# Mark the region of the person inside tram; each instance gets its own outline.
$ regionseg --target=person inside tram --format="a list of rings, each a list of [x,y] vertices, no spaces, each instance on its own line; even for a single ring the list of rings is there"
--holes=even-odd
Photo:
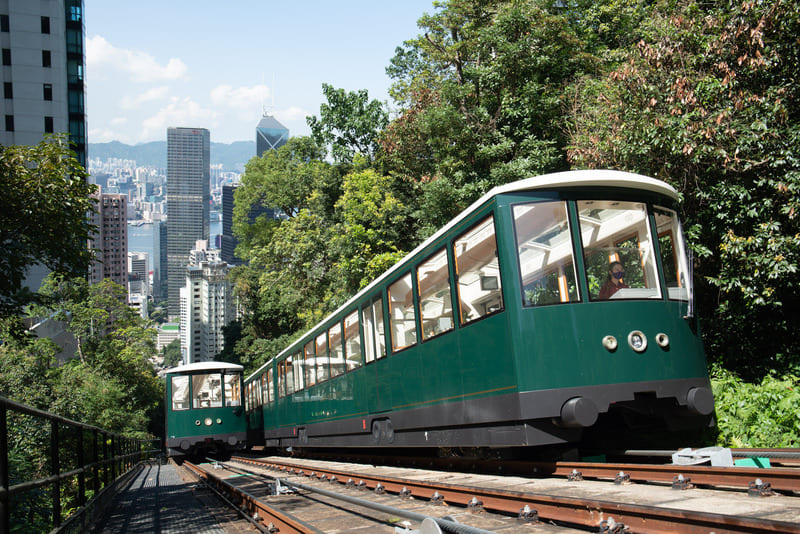
[[[605,284],[601,287],[598,298],[601,300],[606,300],[611,298],[619,289],[629,288],[629,286],[623,282],[625,271],[624,267],[620,261],[615,261],[609,264],[609,276]]]

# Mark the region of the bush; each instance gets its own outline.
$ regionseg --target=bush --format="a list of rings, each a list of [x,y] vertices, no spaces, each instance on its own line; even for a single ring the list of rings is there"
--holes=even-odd
[[[717,433],[717,444],[726,447],[800,447],[800,392],[797,375],[789,374],[781,377],[765,376],[760,383],[748,383],[729,371],[717,367],[712,370],[712,386],[716,401]]]

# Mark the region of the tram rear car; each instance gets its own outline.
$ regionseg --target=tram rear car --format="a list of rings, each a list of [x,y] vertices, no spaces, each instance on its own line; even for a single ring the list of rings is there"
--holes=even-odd
[[[202,457],[208,454],[224,455],[232,451],[243,449],[246,444],[247,423],[242,402],[242,378],[243,366],[220,362],[201,362],[168,369],[166,376],[166,444],[168,456]]]
[[[691,270],[677,212],[678,194],[669,185],[651,178],[614,171],[576,171],[533,178],[495,188],[292,345],[245,380],[247,409],[258,436],[268,446],[332,447],[515,447],[573,442],[612,414],[625,423],[656,419],[664,427],[707,427],[714,409],[703,350],[693,312]],[[611,294],[604,286],[615,261],[625,270],[621,285]]]

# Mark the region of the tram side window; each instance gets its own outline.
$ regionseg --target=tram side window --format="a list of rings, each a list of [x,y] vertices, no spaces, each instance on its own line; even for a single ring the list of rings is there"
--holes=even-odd
[[[286,396],[285,383],[286,383],[285,368],[282,361],[277,363],[278,375],[278,384],[277,382],[278,390],[278,398],[282,398]]]
[[[384,325],[384,319],[382,299],[383,298],[379,297],[375,299],[362,310],[364,323],[365,346],[366,352],[366,362],[369,363],[386,356],[386,351]]]
[[[389,287],[388,293],[391,329],[392,351],[398,351],[416,344],[417,338],[415,312],[413,298],[411,273],[407,273]]]
[[[193,408],[222,407],[222,382],[220,373],[209,373],[207,374],[201,374],[193,375],[192,384]]]
[[[301,391],[304,387],[303,383],[304,375],[304,358],[302,352],[297,352],[294,356],[292,363],[293,367],[294,387],[294,392]]]
[[[692,280],[685,240],[677,214],[672,210],[656,206],[654,210],[658,236],[659,247],[669,300],[689,300],[692,292],[691,284]]]
[[[285,374],[286,394],[289,395],[293,394],[295,390],[294,371],[293,360],[293,356],[288,356],[283,362],[285,370]]]
[[[329,361],[327,349],[327,340],[326,333],[324,332],[316,337],[316,357],[317,379],[319,383],[326,380],[330,377],[329,368]]]
[[[584,261],[591,300],[661,298],[654,249],[645,203],[610,201],[578,201],[578,208],[584,255]],[[611,270],[623,273],[621,278],[612,278]]]
[[[523,291],[523,303],[527,306],[535,306],[579,301],[576,271],[566,201],[549,201],[519,204],[513,207],[515,226],[517,251]]]
[[[416,273],[417,277],[418,295],[422,329],[422,339],[426,340],[437,335],[450,331],[454,328],[452,303],[450,287],[449,266],[446,250],[442,249],[417,267]]]
[[[344,334],[345,358],[346,370],[349,371],[358,368],[362,365],[362,360],[361,341],[359,329],[358,311],[354,311],[344,319]]]
[[[172,411],[183,410],[188,410],[190,406],[189,401],[189,389],[190,377],[186,375],[171,376],[172,406]]]
[[[241,406],[241,375],[237,374],[224,374],[225,390],[225,405],[231,407]]]
[[[316,376],[316,370],[314,346],[314,342],[313,340],[306,343],[304,347],[305,363],[304,367],[305,371],[305,380],[306,388],[315,385],[317,381]]]
[[[262,396],[261,403],[264,405],[268,405],[271,401],[271,392],[270,387],[267,381],[267,372],[261,375],[260,380],[262,384]],[[271,373],[271,369],[269,369],[268,373]]]
[[[275,385],[274,378],[274,372],[272,368],[269,368],[267,372],[267,399],[270,404],[274,401],[274,389]]]
[[[331,376],[332,378],[340,375],[345,372],[345,366],[343,346],[342,331],[341,323],[337,323],[328,329],[328,335],[330,347],[330,364]]]
[[[460,324],[465,324],[493,313],[501,311],[504,307],[493,216],[489,216],[455,240],[453,245],[457,280],[458,305]]]

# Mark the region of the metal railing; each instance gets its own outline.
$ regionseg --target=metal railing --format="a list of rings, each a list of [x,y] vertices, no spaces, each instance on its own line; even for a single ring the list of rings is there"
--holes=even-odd
[[[101,511],[97,505],[100,500],[106,498],[118,480],[128,474],[144,460],[161,453],[157,440],[140,440],[132,439],[22,404],[0,396],[0,534],[10,534],[12,523],[46,523],[48,531],[65,532],[75,528],[85,528]],[[41,450],[33,456],[36,466],[32,481],[22,468],[11,469],[9,453],[13,453],[13,462],[19,462],[24,455],[14,447],[26,439],[28,447],[37,445],[36,439],[25,431],[46,438],[38,443]],[[42,517],[41,508],[49,501],[49,517]],[[9,411],[13,417],[9,426]],[[65,503],[68,511],[65,519]]]

